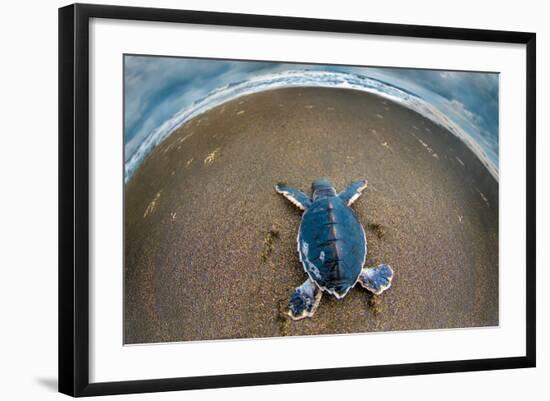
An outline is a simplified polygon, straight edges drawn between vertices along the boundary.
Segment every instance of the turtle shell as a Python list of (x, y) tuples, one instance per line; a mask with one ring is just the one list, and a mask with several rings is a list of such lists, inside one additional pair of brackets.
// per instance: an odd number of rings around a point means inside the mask
[(362, 270), (366, 258), (367, 248), (365, 233), (354, 211), (347, 206), (338, 196), (324, 197), (313, 202), (303, 215), (298, 237), (298, 249), (300, 260), (309, 276), (321, 289), (339, 298), (344, 297), (355, 284)]

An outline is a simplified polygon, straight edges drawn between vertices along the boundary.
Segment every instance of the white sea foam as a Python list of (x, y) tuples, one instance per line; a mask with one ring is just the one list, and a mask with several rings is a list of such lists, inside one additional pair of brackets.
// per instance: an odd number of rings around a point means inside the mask
[(304, 70), (295, 70), (257, 76), (245, 81), (225, 85), (213, 90), (206, 96), (185, 107), (161, 125), (150, 132), (132, 155), (127, 155), (125, 162), (125, 181), (128, 181), (136, 170), (153, 149), (178, 128), (196, 116), (224, 103), (245, 95), (273, 89), (289, 87), (312, 87), (347, 88), (376, 94), (403, 105), (415, 111), (448, 130), (462, 140), (478, 157), (487, 168), (494, 178), (498, 180), (498, 167), (488, 156), (476, 139), (474, 133), (467, 132), (454, 121), (435, 106), (410, 92), (373, 78), (361, 74), (344, 72)]

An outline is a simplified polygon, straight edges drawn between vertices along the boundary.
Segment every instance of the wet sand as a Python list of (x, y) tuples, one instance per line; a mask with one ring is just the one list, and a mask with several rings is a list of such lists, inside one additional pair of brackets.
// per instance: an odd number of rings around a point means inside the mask
[[(498, 183), (477, 158), (457, 137), (412, 111), (375, 95), (345, 89), (289, 88), (250, 95), (222, 105), (187, 122), (152, 152), (125, 187), (125, 315), (124, 340), (126, 344), (196, 340), (488, 326), (498, 325)], [(355, 179), (366, 178), (370, 184), (353, 206), (366, 230), (368, 245), (367, 267), (383, 263), (391, 264), (395, 273), (392, 287), (378, 297), (357, 286), (341, 301), (325, 294), (314, 317), (295, 322), (282, 314), (294, 288), (307, 279), (296, 253), (296, 237), (302, 213), (274, 190), (276, 182), (285, 182), (309, 194), (312, 180), (322, 177), (331, 178), (338, 192)]]

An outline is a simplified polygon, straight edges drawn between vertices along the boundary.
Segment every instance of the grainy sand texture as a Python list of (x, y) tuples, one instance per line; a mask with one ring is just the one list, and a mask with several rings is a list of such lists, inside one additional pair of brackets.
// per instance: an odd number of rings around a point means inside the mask
[[(208, 111), (182, 126), (152, 152), (125, 186), (124, 340), (125, 344), (198, 340), (490, 326), (498, 325), (498, 184), (478, 158), (454, 135), (411, 110), (374, 95), (346, 89), (287, 88), (245, 96)], [(365, 228), (368, 242), (367, 266), (389, 263), (395, 272), (392, 288), (375, 297), (358, 285), (341, 301), (325, 294), (314, 317), (295, 322), (283, 314), (293, 289), (307, 279), (296, 253), (296, 238), (302, 213), (274, 190), (275, 183), (284, 182), (309, 193), (312, 180), (328, 176), (339, 191), (356, 179), (367, 178), (369, 185), (352, 207)]]

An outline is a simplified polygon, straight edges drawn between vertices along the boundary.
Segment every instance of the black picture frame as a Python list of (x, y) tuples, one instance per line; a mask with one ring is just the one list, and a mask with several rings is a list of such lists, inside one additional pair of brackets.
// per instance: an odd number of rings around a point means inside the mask
[[(536, 184), (535, 179), (536, 151), (536, 33), (409, 25), (211, 12), (80, 4), (59, 8), (59, 343), (59, 391), (72, 396), (86, 396), (227, 387), (395, 376), (534, 367), (536, 363), (536, 251)], [(527, 153), (526, 178), (526, 267), (526, 352), (524, 356), (501, 358), (307, 370), (127, 381), (94, 383), (89, 382), (89, 194), (89, 102), (89, 23), (91, 18), (151, 21), (228, 26), (395, 36), (524, 44), (526, 48), (526, 149)]]

